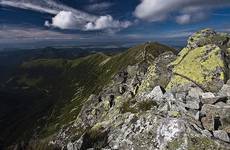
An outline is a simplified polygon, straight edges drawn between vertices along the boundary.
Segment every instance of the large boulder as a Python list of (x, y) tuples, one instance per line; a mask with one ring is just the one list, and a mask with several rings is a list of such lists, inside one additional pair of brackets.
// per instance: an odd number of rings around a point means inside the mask
[(187, 46), (180, 51), (178, 58), (174, 62), (169, 65), (169, 69), (173, 70), (172, 71), (173, 75), (170, 82), (166, 88), (172, 90), (172, 87), (178, 87), (175, 89), (184, 89), (189, 86), (198, 86), (205, 91), (217, 92), (229, 78), (230, 71), (229, 67), (230, 61), (230, 35), (225, 33), (220, 33), (216, 32), (211, 29), (205, 29), (200, 31), (193, 34), (188, 40)]
[(228, 80), (230, 72), (229, 65), (230, 59), (229, 54), (230, 40), (230, 35), (223, 33), (218, 33), (210, 29), (204, 29), (194, 34), (188, 39), (188, 43), (186, 47), (181, 50), (177, 59), (169, 65), (172, 71), (173, 75), (166, 89), (173, 89), (175, 86), (177, 90), (182, 89), (188, 85), (197, 86), (201, 88), (205, 91), (209, 91), (216, 92), (220, 90), (224, 83)]
[(173, 73), (173, 77), (172, 77), (170, 82), (167, 87), (169, 89), (173, 87), (183, 86), (187, 84), (191, 84), (191, 83), (201, 88), (206, 91), (217, 91), (223, 86), (225, 79), (226, 81), (227, 76), (225, 73), (227, 69), (226, 66), (225, 61), (223, 58), (222, 51), (218, 46), (211, 44), (209, 45), (208, 45), (191, 50), (187, 48), (183, 49), (180, 54), (179, 58), (174, 62), (170, 65), (173, 65), (174, 67), (172, 71)]

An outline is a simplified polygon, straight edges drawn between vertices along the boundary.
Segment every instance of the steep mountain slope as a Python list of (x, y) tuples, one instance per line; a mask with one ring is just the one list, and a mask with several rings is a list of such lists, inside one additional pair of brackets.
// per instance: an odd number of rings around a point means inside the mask
[[(34, 133), (34, 138), (45, 138), (49, 137), (77, 118), (82, 106), (91, 94), (99, 94), (103, 87), (111, 82), (111, 79), (120, 71), (128, 67), (127, 66), (141, 63), (145, 65), (145, 69), (152, 60), (160, 54), (167, 51), (174, 51), (174, 49), (168, 47), (157, 43), (147, 43), (130, 49), (125, 52), (112, 56), (108, 56), (102, 53), (98, 53), (77, 59), (37, 59), (23, 63), (14, 77), (11, 78), (7, 83), (5, 87), (8, 87), (7, 92), (2, 92), (1, 97), (6, 101), (13, 102), (17, 100), (19, 104), (14, 108), (10, 109), (10, 111), (1, 113), (2, 114), (1, 121), (7, 124), (1, 124), (1, 128), (5, 131), (1, 135), (4, 144), (8, 145), (16, 142), (25, 141), (29, 138), (31, 138), (31, 134)], [(17, 123), (18, 119), (24, 122), (21, 124)], [(11, 122), (11, 127), (6, 125)], [(12, 95), (14, 89), (16, 94)], [(4, 107), (9, 109), (10, 105)], [(27, 145), (25, 142), (21, 145)], [(18, 112), (18, 116), (14, 114)], [(20, 96), (22, 92), (24, 95)], [(13, 138), (8, 139), (9, 136)]]
[[(76, 119), (63, 126), (63, 128), (51, 136), (35, 141), (32, 148), (37, 149), (65, 149), (69, 150), (88, 149), (154, 149), (164, 150), (187, 149), (202, 149), (206, 150), (217, 149), (229, 149), (230, 145), (229, 128), (230, 101), (229, 58), (229, 34), (217, 33), (210, 29), (206, 29), (196, 33), (189, 39), (187, 47), (181, 51), (177, 59), (173, 53), (169, 51), (161, 53), (155, 57), (143, 55), (142, 60), (127, 66), (113, 76), (112, 81), (107, 84), (99, 93), (92, 94), (84, 104)], [(196, 37), (195, 43), (190, 46), (192, 37)], [(134, 57), (138, 61), (140, 57)], [(220, 40), (209, 40), (218, 38)]]

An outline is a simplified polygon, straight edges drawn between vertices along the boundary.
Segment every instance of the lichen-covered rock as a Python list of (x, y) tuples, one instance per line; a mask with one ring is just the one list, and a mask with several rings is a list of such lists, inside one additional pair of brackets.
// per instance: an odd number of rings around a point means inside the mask
[(227, 75), (225, 74), (226, 66), (226, 65), (222, 55), (222, 51), (218, 46), (214, 45), (210, 44), (212, 45), (207, 45), (191, 50), (187, 48), (183, 49), (180, 55), (171, 65), (174, 66), (173, 70), (173, 77), (172, 77), (170, 82), (167, 87), (167, 89), (176, 88), (180, 87), (178, 86), (183, 86), (187, 84), (191, 84), (191, 83), (207, 91), (217, 91), (223, 86), (225, 79), (226, 81)]
[(164, 88), (166, 87), (169, 81), (171, 76), (171, 72), (167, 69), (167, 65), (173, 61), (175, 60), (176, 56), (171, 52), (165, 52), (157, 57), (153, 63), (153, 64), (148, 67), (148, 72), (147, 70), (146, 76), (142, 82), (139, 89), (140, 92), (145, 92), (150, 90), (156, 86), (159, 85), (163, 87)]
[(216, 32), (211, 29), (205, 29), (195, 33), (188, 39), (188, 43), (186, 47), (182, 49), (177, 58), (174, 62), (170, 64), (170, 68), (172, 68), (173, 76), (170, 82), (167, 87), (167, 89), (172, 89), (174, 87), (182, 89), (187, 85), (192, 84), (201, 88), (206, 91), (218, 92), (223, 85), (229, 77), (230, 71), (229, 67), (230, 63), (230, 55), (229, 51), (230, 47), (230, 35), (225, 33), (220, 33)]
[(208, 44), (215, 44), (221, 47), (226, 47), (230, 46), (229, 44), (230, 36), (228, 34), (222, 33), (218, 33), (213, 30), (208, 28), (209, 29), (206, 29), (199, 31), (195, 33), (188, 39), (188, 43), (187, 47), (190, 49), (195, 49), (193, 48), (201, 47)]

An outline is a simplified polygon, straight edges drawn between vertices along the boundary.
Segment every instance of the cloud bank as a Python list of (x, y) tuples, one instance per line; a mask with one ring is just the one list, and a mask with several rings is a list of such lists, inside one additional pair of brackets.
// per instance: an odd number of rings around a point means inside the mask
[(136, 8), (134, 12), (135, 16), (140, 19), (145, 20), (152, 22), (162, 21), (171, 18), (175, 19), (176, 22), (180, 24), (186, 24), (199, 21), (204, 19), (204, 18), (208, 17), (210, 11), (217, 8), (222, 7), (230, 6), (230, 1), (228, 0), (163, 0), (165, 1), (159, 0), (141, 0), (141, 2)]

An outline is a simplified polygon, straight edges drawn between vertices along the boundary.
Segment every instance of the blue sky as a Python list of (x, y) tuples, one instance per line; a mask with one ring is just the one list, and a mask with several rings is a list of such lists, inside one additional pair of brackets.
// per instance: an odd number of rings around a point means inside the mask
[(133, 44), (148, 41), (157, 41), (173, 45), (181, 45), (185, 44), (186, 38), (194, 32), (203, 28), (209, 27), (222, 32), (230, 32), (230, 0), (0, 0), (0, 48), (9, 47), (30, 47), (56, 45), (82, 45), (93, 44), (98, 45), (107, 43), (113, 45)]

